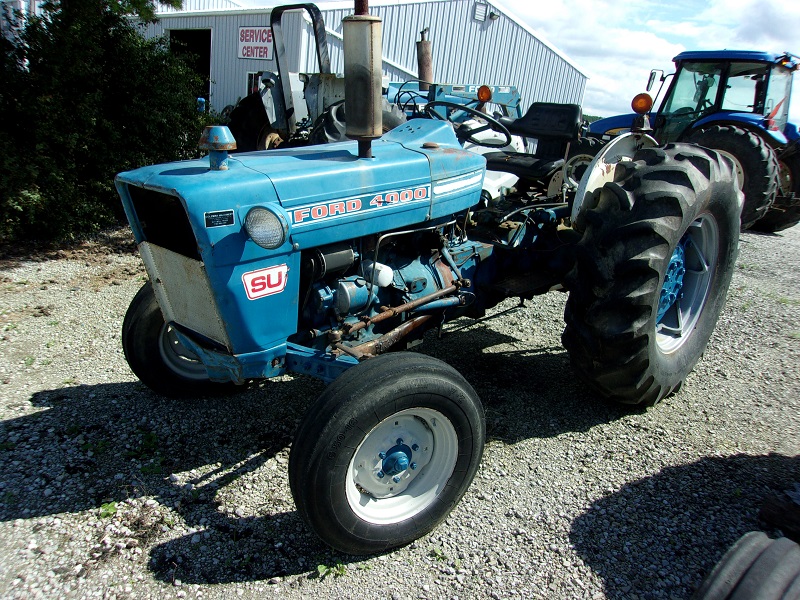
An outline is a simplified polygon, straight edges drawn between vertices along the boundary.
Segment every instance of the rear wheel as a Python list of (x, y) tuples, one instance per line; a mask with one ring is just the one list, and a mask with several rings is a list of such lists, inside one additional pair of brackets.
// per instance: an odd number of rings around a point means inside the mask
[(779, 167), (775, 152), (760, 136), (738, 127), (717, 125), (709, 128), (693, 132), (686, 141), (718, 151), (733, 161), (737, 178), (744, 195), (744, 205), (741, 216), (741, 230), (748, 229), (759, 219), (765, 215), (775, 199), (778, 189)]
[(753, 599), (768, 600), (798, 600), (800, 596), (800, 546), (787, 538), (770, 539), (765, 533), (753, 531), (746, 534), (731, 547), (704, 580), (694, 595), (695, 600)]
[(293, 442), (289, 465), (290, 486), (299, 514), (320, 538), (335, 549), (352, 554), (371, 554), (406, 544), (429, 532), (447, 516), (467, 490), (476, 473), (484, 445), (485, 425), (482, 407), (472, 387), (452, 368), (438, 360), (422, 355), (401, 352), (376, 357), (349, 369), (327, 388), (308, 412)]
[(800, 222), (800, 154), (796, 154), (787, 158), (779, 160), (780, 166), (780, 186), (779, 195), (764, 217), (758, 220), (751, 228), (755, 231), (773, 233), (787, 229)]
[(570, 293), (565, 312), (566, 327), (562, 339), (578, 372), (601, 394), (621, 403), (651, 405), (677, 389), (702, 355), (723, 307), (737, 252), (741, 194), (736, 188), (728, 162), (712, 151), (683, 144), (672, 144), (665, 147), (640, 149), (629, 162), (620, 165), (626, 172), (589, 197), (584, 210), (585, 232), (576, 249), (576, 262), (566, 281)]

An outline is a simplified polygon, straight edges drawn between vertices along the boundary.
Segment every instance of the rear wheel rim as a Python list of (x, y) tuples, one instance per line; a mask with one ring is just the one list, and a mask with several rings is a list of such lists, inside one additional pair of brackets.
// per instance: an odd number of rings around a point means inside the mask
[[(719, 258), (719, 228), (715, 219), (709, 214), (703, 214), (691, 224), (673, 252), (662, 289), (656, 327), (656, 340), (659, 348), (664, 354), (674, 352), (690, 338), (704, 309)], [(676, 275), (670, 280), (670, 270), (683, 269), (683, 273)], [(674, 296), (665, 300), (665, 296)]]
[(736, 180), (737, 186), (739, 190), (743, 190), (745, 182), (745, 175), (744, 170), (741, 163), (737, 157), (729, 152), (725, 151), (726, 150), (715, 149), (715, 151), (730, 159), (734, 166), (734, 171), (736, 175)]

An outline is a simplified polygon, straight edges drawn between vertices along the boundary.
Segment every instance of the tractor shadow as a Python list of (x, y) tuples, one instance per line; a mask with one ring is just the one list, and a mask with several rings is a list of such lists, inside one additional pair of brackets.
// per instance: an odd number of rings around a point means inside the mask
[[(137, 511), (122, 507), (116, 519), (133, 532), (145, 552), (149, 552), (148, 567), (156, 578), (165, 582), (208, 583), (261, 580), (317, 572), (317, 565), (345, 565), (362, 559), (332, 552), (307, 529), (296, 512), (286, 484), (288, 448), (307, 408), (325, 387), (318, 381), (300, 376), (255, 383), (231, 397), (183, 400), (170, 400), (157, 396), (138, 382), (82, 386), (37, 392), (29, 400), (40, 412), (0, 422), (0, 522), (91, 511), (102, 520), (103, 506), (136, 501)], [(565, 352), (559, 347), (535, 347), (494, 331), (489, 320), (454, 328), (440, 340), (430, 332), (423, 352), (448, 362), (465, 375), (485, 403), (489, 437), (511, 443), (528, 438), (556, 436), (568, 431), (581, 431), (626, 415), (626, 411), (599, 401), (576, 381)]]
[(767, 497), (791, 488), (800, 478), (800, 457), (789, 457), (771, 454), (767, 456), (706, 457), (686, 465), (667, 467), (656, 474), (627, 484), (617, 491), (598, 500), (588, 510), (573, 520), (569, 537), (574, 550), (590, 568), (604, 580), (606, 597), (613, 599), (638, 598), (688, 598), (731, 545), (747, 531), (759, 529), (758, 512)]

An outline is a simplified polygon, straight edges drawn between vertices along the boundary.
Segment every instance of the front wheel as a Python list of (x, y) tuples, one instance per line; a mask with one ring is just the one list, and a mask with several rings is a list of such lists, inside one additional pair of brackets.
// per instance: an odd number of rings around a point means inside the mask
[(138, 378), (155, 392), (165, 396), (178, 398), (229, 393), (239, 389), (232, 383), (217, 383), (210, 380), (205, 368), (196, 355), (182, 344), (172, 328), (165, 322), (155, 296), (151, 283), (147, 281), (132, 300), (124, 319), (122, 330), (122, 344), (125, 357), (131, 369)]
[(409, 543), (427, 533), (444, 520), (466, 491), (475, 476), (484, 447), (485, 423), (481, 403), (469, 383), (451, 367), (431, 357), (410, 353), (396, 353), (383, 355), (351, 368), (330, 385), (309, 410), (295, 438), (289, 464), (290, 485), (299, 514), (324, 542), (336, 549), (351, 554), (372, 554)]
[(585, 232), (576, 249), (576, 262), (566, 281), (570, 293), (565, 312), (566, 328), (561, 338), (578, 372), (601, 394), (621, 403), (652, 405), (679, 387), (702, 355), (722, 310), (738, 250), (739, 214), (743, 197), (735, 185), (729, 162), (713, 151), (682, 144), (671, 144), (663, 148), (649, 148), (638, 151), (632, 160), (618, 166), (618, 177), (588, 199), (593, 204), (585, 206)]

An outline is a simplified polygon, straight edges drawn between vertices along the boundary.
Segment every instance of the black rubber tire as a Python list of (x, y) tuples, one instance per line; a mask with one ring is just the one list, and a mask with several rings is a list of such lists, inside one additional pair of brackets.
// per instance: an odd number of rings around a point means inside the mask
[[(436, 359), (415, 353), (399, 352), (379, 356), (349, 369), (328, 387), (308, 410), (294, 440), (289, 461), (289, 482), (298, 512), (311, 529), (327, 544), (337, 550), (354, 555), (373, 554), (407, 544), (429, 532), (445, 519), (469, 487), (477, 471), (484, 447), (485, 421), (481, 403), (472, 387), (455, 369)], [(407, 409), (433, 409), (445, 416), (456, 430), (458, 451), (455, 468), (432, 502), (408, 518), (395, 523), (379, 524), (368, 522), (355, 513), (349, 504), (345, 490), (351, 462), (358, 449), (374, 428), (396, 414)]]
[(704, 580), (693, 596), (694, 600), (797, 600), (800, 596), (800, 546), (787, 538), (770, 539), (762, 532), (753, 531), (742, 536), (726, 553)]
[[(331, 106), (318, 120), (311, 132), (309, 141), (312, 145), (345, 141), (349, 139), (346, 135), (346, 114), (345, 105), (343, 101)], [(386, 133), (407, 121), (406, 115), (396, 106), (391, 104), (383, 97), (382, 102), (382, 133)]]
[(686, 141), (734, 156), (741, 166), (744, 178), (742, 188), (745, 199), (741, 217), (741, 229), (745, 230), (753, 226), (756, 221), (764, 216), (774, 201), (778, 191), (779, 164), (774, 151), (766, 141), (755, 133), (734, 126), (716, 125), (709, 128), (692, 132)]
[(149, 280), (142, 287), (132, 300), (126, 313), (122, 327), (122, 344), (125, 358), (134, 374), (146, 385), (155, 392), (161, 395), (174, 398), (213, 396), (235, 392), (242, 388), (232, 383), (218, 383), (200, 375), (203, 370), (198, 361), (197, 366), (198, 376), (191, 378), (183, 376), (170, 367), (165, 361), (161, 353), (165, 322)]
[(752, 226), (752, 230), (761, 232), (772, 233), (779, 232), (794, 226), (800, 221), (800, 154), (795, 154), (779, 161), (780, 165), (781, 179), (780, 191), (776, 199), (765, 215)]
[[(595, 195), (587, 195), (582, 215), (585, 231), (576, 248), (576, 263), (564, 281), (570, 293), (565, 310), (566, 327), (561, 339), (578, 373), (601, 395), (621, 403), (652, 405), (677, 389), (702, 355), (722, 310), (738, 251), (739, 219), (742, 197), (733, 180), (730, 162), (715, 152), (687, 144), (670, 144), (663, 148), (640, 149), (614, 182), (608, 183)], [(714, 270), (709, 274), (707, 291), (699, 297), (694, 326), (680, 338), (676, 348), (663, 349), (657, 333), (659, 299), (671, 258), (683, 236), (698, 218), (715, 225), (718, 239)]]

